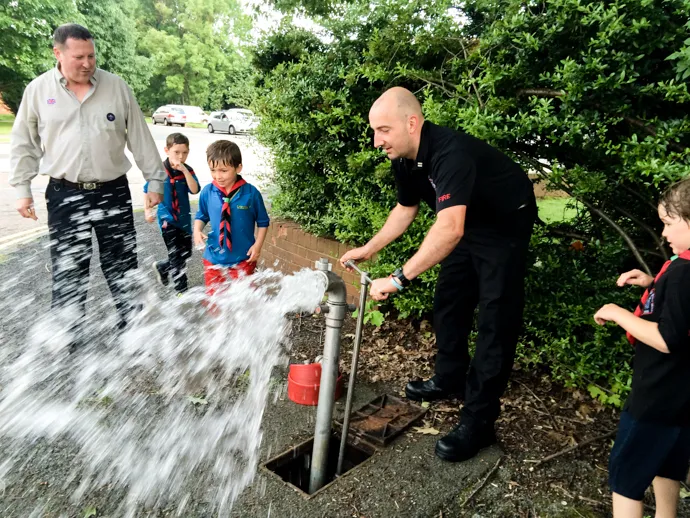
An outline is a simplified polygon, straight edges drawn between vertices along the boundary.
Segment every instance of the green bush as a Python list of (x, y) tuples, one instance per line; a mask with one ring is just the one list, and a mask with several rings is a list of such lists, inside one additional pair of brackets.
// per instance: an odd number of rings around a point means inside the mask
[[(396, 198), (388, 163), (373, 146), (366, 119), (371, 103), (389, 86), (403, 85), (418, 93), (428, 120), (464, 130), (496, 146), (579, 201), (577, 213), (571, 220), (539, 226), (532, 243), (533, 258), (527, 281), (528, 300), (520, 358), (528, 365), (548, 366), (555, 378), (586, 388), (607, 403), (618, 404), (629, 384), (631, 350), (619, 329), (595, 326), (591, 316), (601, 304), (613, 301), (632, 308), (639, 292), (615, 288), (615, 277), (634, 266), (655, 271), (669, 254), (659, 239), (660, 225), (655, 215), (658, 192), (690, 171), (687, 65), (689, 0), (615, 0), (611, 1), (563, 0), (535, 3), (511, 0), (465, 2), (463, 14), (449, 1), (393, 0), (332, 2), (330, 16), (317, 18), (326, 36), (318, 43), (298, 29), (284, 26), (258, 46), (255, 62), (262, 66), (256, 106), (263, 118), (259, 137), (274, 150), (278, 191), (274, 209), (314, 232), (356, 245), (364, 243), (381, 227)], [(380, 253), (371, 270), (374, 275), (390, 273), (416, 251), (434, 216), (425, 208), (406, 235)], [(430, 270), (412, 288), (391, 299), (401, 316), (419, 316), (430, 309), (437, 269)], [(312, 2), (275, 2), (315, 13)]]

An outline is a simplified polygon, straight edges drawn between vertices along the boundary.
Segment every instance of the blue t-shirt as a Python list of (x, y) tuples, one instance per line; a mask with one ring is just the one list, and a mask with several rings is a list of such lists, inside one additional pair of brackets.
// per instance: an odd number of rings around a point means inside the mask
[[(191, 235), (192, 234), (191, 211), (189, 196), (191, 192), (185, 178), (176, 181), (174, 185), (176, 190), (179, 206), (179, 211), (178, 220), (176, 221), (173, 215), (172, 203), (173, 199), (172, 192), (173, 185), (170, 181), (170, 178), (166, 176), (164, 183), (164, 201), (157, 206), (157, 217), (160, 228), (164, 228), (164, 224), (176, 226)], [(174, 176), (183, 176), (183, 172), (171, 168), (167, 159), (165, 165), (171, 171)], [(192, 168), (186, 164), (185, 165), (199, 186), (198, 180)], [(144, 192), (148, 193), (148, 181), (144, 186)]]
[(247, 183), (241, 186), (233, 198), (231, 204), (231, 234), (232, 250), (228, 250), (225, 242), (222, 247), (219, 242), (219, 231), (223, 201), (223, 193), (213, 184), (206, 185), (201, 192), (199, 200), (199, 207), (195, 218), (211, 225), (203, 258), (213, 264), (230, 267), (248, 259), (248, 251), (255, 242), (255, 227), (268, 227), (270, 221), (260, 192), (252, 185)]

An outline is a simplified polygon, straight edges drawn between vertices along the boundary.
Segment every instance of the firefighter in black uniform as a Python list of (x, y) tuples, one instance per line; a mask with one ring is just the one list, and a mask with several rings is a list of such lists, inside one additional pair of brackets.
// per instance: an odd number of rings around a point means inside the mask
[[(380, 231), (365, 246), (346, 252), (340, 262), (366, 260), (404, 233), (416, 216), (421, 200), (436, 211), (437, 217), (416, 254), (388, 277), (374, 280), (369, 291), (375, 300), (384, 300), (391, 294), (403, 290), (420, 274), (437, 264), (441, 264), (434, 300), (434, 326), (438, 348), (434, 377), (425, 381), (412, 381), (405, 387), (408, 399), (429, 401), (453, 397), (464, 399), (460, 423), (436, 444), (436, 454), (446, 461), (463, 461), (476, 455), (479, 450), (496, 442), (494, 424), (500, 412), (500, 399), (505, 389), (513, 364), (516, 346), (521, 328), (524, 303), (524, 281), (528, 248), (537, 211), (532, 185), (525, 172), (509, 158), (491, 146), (467, 134), (436, 125), (424, 120), (419, 102), (410, 91), (397, 86), (385, 92), (373, 105), (368, 116), (374, 132), (374, 146), (384, 149), (391, 161), (397, 188), (398, 202)], [(478, 333), (474, 358), (470, 359), (467, 339), (478, 307)]]

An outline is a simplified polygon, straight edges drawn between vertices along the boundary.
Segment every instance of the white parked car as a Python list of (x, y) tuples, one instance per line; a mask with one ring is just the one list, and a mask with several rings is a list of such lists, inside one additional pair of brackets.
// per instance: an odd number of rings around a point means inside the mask
[(230, 109), (225, 111), (211, 112), (207, 127), (209, 133), (213, 133), (217, 131), (226, 132), (232, 135), (239, 133), (249, 133), (255, 130), (258, 125), (258, 119), (251, 110), (241, 109)]
[(196, 106), (187, 106), (169, 105), (182, 108), (187, 118), (187, 123), (192, 123), (207, 124), (209, 120), (209, 115), (205, 112), (200, 107)]
[(180, 126), (184, 127), (187, 122), (187, 117), (183, 109), (175, 106), (166, 105), (157, 109), (152, 115), (152, 123), (154, 124), (162, 123), (168, 126), (175, 124), (179, 124)]

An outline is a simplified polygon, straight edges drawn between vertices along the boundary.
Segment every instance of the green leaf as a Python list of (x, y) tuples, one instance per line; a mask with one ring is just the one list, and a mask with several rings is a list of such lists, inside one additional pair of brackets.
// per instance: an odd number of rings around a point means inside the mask
[(205, 398), (201, 397), (192, 396), (188, 396), (187, 398), (189, 402), (190, 402), (195, 405), (206, 405), (209, 403), (208, 402)]

